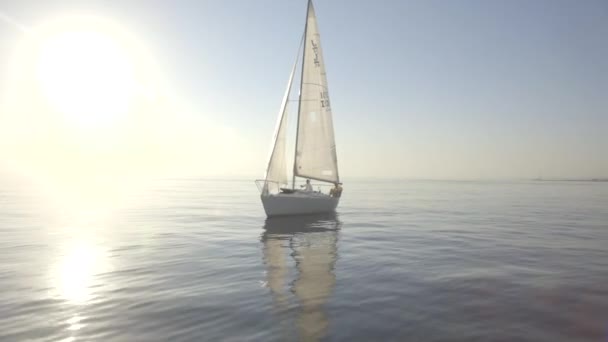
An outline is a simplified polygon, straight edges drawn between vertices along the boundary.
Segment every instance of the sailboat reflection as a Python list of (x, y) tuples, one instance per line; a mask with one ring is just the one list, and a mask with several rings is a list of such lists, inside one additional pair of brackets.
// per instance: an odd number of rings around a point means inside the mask
[[(335, 214), (326, 214), (321, 216), (279, 217), (267, 219), (264, 226), (265, 231), (262, 235), (263, 250), (267, 271), (267, 283), (272, 294), (276, 312), (283, 317), (289, 312), (290, 301), (295, 299), (288, 294), (286, 286), (288, 278), (295, 279), (288, 284), (290, 292), (295, 296), (298, 308), (295, 320), (298, 335), (301, 340), (317, 340), (326, 335), (328, 328), (328, 319), (324, 309), (324, 305), (331, 294), (335, 283), (334, 265), (337, 258), (337, 243), (339, 230), (342, 224)], [(293, 258), (293, 270), (291, 270), (289, 257)], [(289, 323), (284, 320), (284, 324)]]

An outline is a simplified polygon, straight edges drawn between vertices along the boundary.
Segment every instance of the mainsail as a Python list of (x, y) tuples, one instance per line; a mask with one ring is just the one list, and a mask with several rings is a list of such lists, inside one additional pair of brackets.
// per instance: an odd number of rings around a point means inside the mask
[(296, 149), (294, 165), (294, 176), (304, 177), (327, 182), (339, 182), (338, 167), (331, 108), (319, 33), (314, 9), (310, 0), (308, 6), (303, 57), (300, 95), (298, 114)]

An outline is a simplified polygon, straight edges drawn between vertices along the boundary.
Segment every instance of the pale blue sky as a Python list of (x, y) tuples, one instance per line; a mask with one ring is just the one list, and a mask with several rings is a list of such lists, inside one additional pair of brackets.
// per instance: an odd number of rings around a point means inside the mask
[[(341, 175), (345, 176), (446, 178), (608, 177), (608, 1), (520, 1), (388, 1), (316, 0), (315, 5), (320, 27), (334, 116)], [(172, 85), (199, 115), (235, 130), (244, 143), (239, 152), (248, 155), (248, 161), (231, 174), (262, 175), (278, 108), (303, 28), (306, 1), (234, 0), (218, 1), (1, 1), (0, 12), (26, 26), (68, 11), (84, 11), (111, 18), (137, 36), (148, 47)], [(20, 32), (4, 19), (0, 25), (0, 66), (4, 66), (3, 56), (20, 40)]]

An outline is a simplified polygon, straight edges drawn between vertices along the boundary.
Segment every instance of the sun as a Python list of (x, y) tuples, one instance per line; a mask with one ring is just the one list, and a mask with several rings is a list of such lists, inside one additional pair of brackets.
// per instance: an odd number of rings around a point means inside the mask
[(28, 27), (7, 53), (7, 65), (0, 65), (0, 121), (0, 170), (33, 179), (61, 203), (109, 202), (135, 182), (139, 174), (158, 165), (158, 150), (149, 147), (160, 145), (158, 132), (164, 127), (158, 123), (168, 121), (166, 114), (171, 112), (164, 94), (166, 85), (153, 51), (149, 49), (143, 36), (129, 29), (125, 22), (91, 13), (71, 12), (56, 14)]
[(118, 118), (128, 112), (130, 103), (133, 97), (135, 85), (132, 64), (125, 52), (107, 35), (101, 32), (86, 30), (66, 31), (48, 38), (42, 45), (39, 57), (37, 73), (41, 90), (51, 106), (66, 116), (68, 120), (84, 126), (97, 125), (103, 125), (114, 122)]
[(127, 113), (132, 105), (137, 88), (134, 54), (125, 43), (125, 40), (120, 31), (108, 23), (100, 20), (83, 17), (63, 18), (47, 24), (36, 38), (38, 40), (35, 66), (37, 83), (42, 96), (50, 108), (62, 115), (65, 121), (82, 129), (107, 126), (113, 124)]

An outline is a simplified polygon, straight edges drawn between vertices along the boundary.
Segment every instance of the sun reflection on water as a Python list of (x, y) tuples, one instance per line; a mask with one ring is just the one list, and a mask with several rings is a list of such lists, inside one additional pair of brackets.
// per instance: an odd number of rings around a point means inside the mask
[(84, 318), (77, 314), (75, 315), (66, 321), (66, 323), (70, 326), (68, 326), (67, 330), (75, 331), (80, 329), (84, 327), (85, 325), (86, 324), (82, 324), (81, 321)]
[(93, 287), (102, 285), (98, 275), (111, 269), (107, 254), (105, 250), (99, 246), (87, 240), (79, 240), (67, 244), (57, 261), (51, 268), (51, 278), (53, 291), (54, 296), (65, 300), (73, 304), (84, 304), (94, 298)]

